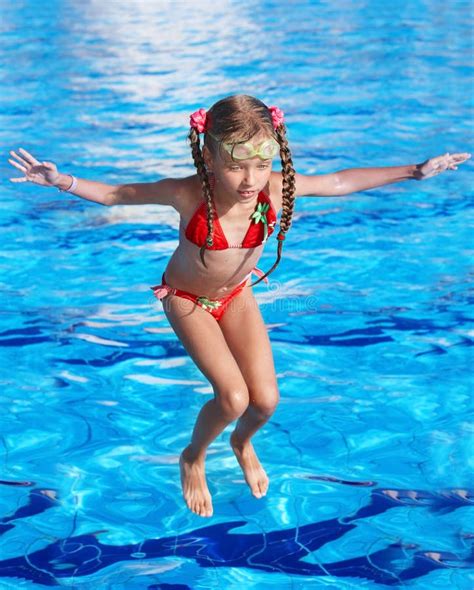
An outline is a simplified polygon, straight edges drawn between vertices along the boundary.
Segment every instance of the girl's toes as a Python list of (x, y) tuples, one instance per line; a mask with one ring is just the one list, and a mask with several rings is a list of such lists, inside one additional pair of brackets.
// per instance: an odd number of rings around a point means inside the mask
[(252, 493), (256, 498), (260, 498), (262, 495), (260, 489), (260, 488), (258, 481), (252, 489)]

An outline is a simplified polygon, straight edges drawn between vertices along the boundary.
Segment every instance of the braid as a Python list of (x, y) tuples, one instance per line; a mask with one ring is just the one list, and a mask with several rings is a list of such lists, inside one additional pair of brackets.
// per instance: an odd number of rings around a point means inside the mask
[(211, 194), (211, 185), (208, 173), (206, 168), (204, 159), (201, 151), (199, 135), (195, 129), (191, 128), (189, 135), (189, 138), (191, 143), (192, 155), (199, 179), (201, 183), (202, 193), (206, 202), (207, 210), (207, 222), (208, 232), (206, 240), (200, 250), (200, 255), (203, 265), (207, 268), (204, 259), (205, 250), (213, 245), (213, 212)]
[(289, 147), (286, 135), (286, 127), (282, 122), (275, 131), (277, 140), (280, 145), (280, 155), (282, 167), (282, 212), (280, 220), (280, 230), (277, 236), (278, 243), (277, 252), (277, 259), (269, 271), (249, 286), (254, 286), (265, 278), (275, 270), (281, 259), (283, 244), (287, 232), (290, 228), (293, 214), (295, 199), (295, 172)]

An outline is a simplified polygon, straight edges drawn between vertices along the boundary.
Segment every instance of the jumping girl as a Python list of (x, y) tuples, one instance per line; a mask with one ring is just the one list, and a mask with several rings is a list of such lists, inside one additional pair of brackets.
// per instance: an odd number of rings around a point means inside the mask
[[(280, 399), (269, 337), (251, 287), (262, 280), (275, 269), (281, 258), (283, 242), (290, 226), (296, 196), (341, 196), (409, 179), (423, 180), (447, 170), (456, 170), (459, 164), (471, 157), (468, 153), (447, 154), (426, 160), (423, 164), (391, 167), (347, 169), (327, 174), (307, 175), (295, 173), (288, 144), (282, 111), (250, 96), (238, 95), (221, 99), (207, 111), (202, 108), (191, 115), (189, 138), (197, 174), (184, 178), (169, 178), (150, 183), (112, 185), (90, 181), (59, 173), (54, 163), (39, 161), (25, 150), (11, 151), (10, 163), (25, 175), (11, 182), (31, 182), (44, 186), (53, 186), (83, 198), (106, 206), (152, 204), (168, 205), (176, 209), (180, 217), (179, 243), (163, 274), (161, 284), (150, 288), (161, 301), (168, 320), (186, 350), (213, 387), (214, 398), (205, 403), (198, 416), (189, 444), (180, 455), (180, 467), (183, 495), (189, 509), (201, 516), (211, 516), (213, 511), (205, 474), (205, 457), (208, 446), (232, 421), (238, 421), (230, 437), (230, 443), (253, 495), (258, 498), (266, 495), (269, 480), (251, 444), (251, 438), (271, 417)], [(280, 209), (281, 214), (277, 236), (277, 260), (266, 274), (255, 268), (268, 237), (273, 234)], [(278, 153), (281, 160), (281, 172), (272, 171), (272, 160)], [(250, 285), (252, 273), (260, 278)]]

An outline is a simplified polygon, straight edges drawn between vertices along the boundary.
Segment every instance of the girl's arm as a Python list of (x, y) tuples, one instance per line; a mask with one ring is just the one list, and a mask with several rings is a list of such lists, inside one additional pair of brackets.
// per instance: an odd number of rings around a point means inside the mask
[(423, 180), (438, 174), (448, 169), (456, 170), (458, 165), (470, 158), (472, 154), (466, 153), (448, 154), (429, 159), (421, 164), (401, 166), (370, 168), (355, 168), (338, 171), (334, 173), (314, 176), (295, 174), (296, 193), (299, 196), (340, 196), (410, 179)]
[(19, 148), (20, 156), (13, 151), (9, 152), (16, 160), (9, 159), (10, 164), (25, 174), (21, 177), (9, 179), (16, 183), (29, 181), (35, 184), (48, 187), (55, 187), (85, 199), (105, 206), (120, 205), (161, 204), (176, 207), (184, 182), (180, 179), (163, 179), (157, 182), (114, 185), (77, 178), (77, 182), (73, 190), (68, 190), (72, 183), (72, 175), (59, 173), (56, 166), (53, 162), (41, 162), (24, 149)]

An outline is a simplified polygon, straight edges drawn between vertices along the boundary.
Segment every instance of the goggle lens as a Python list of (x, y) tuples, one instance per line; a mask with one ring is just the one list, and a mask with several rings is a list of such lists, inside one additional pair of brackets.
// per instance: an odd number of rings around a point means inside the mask
[(263, 142), (257, 147), (255, 147), (249, 142), (237, 144), (223, 144), (224, 148), (229, 152), (234, 159), (248, 159), (257, 156), (263, 159), (272, 159), (279, 152), (279, 144), (273, 139), (268, 139)]
[(278, 153), (279, 149), (279, 144), (275, 140), (271, 139), (266, 141), (261, 144), (259, 152), (262, 157), (270, 159), (274, 157)]
[(245, 159), (253, 157), (251, 154), (255, 151), (252, 146), (248, 143), (243, 144), (234, 144), (230, 153), (234, 158), (241, 159)]

